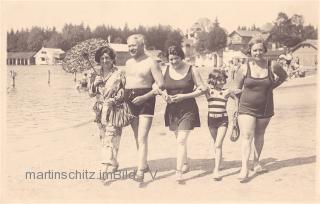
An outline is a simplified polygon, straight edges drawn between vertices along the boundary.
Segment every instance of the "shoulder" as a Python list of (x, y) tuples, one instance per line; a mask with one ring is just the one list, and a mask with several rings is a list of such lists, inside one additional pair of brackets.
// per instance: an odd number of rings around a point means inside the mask
[(282, 68), (282, 65), (280, 63), (276, 62), (272, 65), (272, 68)]
[(131, 58), (126, 61), (126, 66), (132, 64), (133, 62), (133, 58)]
[(243, 64), (239, 67), (238, 72), (242, 74), (244, 77), (247, 73), (248, 65), (246, 62), (245, 64)]
[(187, 65), (188, 69), (190, 69), (190, 71), (194, 74), (199, 74), (199, 68), (187, 63), (186, 62), (186, 67)]
[(145, 59), (145, 63), (149, 64), (151, 66), (156, 66), (159, 64), (156, 62), (157, 61), (151, 58), (152, 57), (148, 57)]

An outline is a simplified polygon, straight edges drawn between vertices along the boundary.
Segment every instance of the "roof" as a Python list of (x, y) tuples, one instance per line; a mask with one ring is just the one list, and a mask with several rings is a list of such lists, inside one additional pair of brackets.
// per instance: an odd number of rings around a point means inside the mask
[(7, 52), (7, 58), (29, 58), (33, 57), (36, 53), (37, 52)]
[(265, 52), (265, 56), (268, 57), (272, 57), (272, 56), (276, 57), (280, 56), (280, 55), (285, 53), (285, 50), (268, 50), (266, 54)]
[(236, 30), (232, 32), (228, 35), (230, 36), (235, 33), (237, 33), (242, 37), (252, 37), (257, 35), (261, 35), (264, 39), (267, 39), (268, 38), (270, 34), (268, 33), (262, 33), (261, 31), (257, 31), (241, 30)]
[(54, 52), (65, 53), (62, 49), (58, 48), (48, 48), (42, 47), (40, 50), (51, 52)]
[(261, 34), (261, 33), (260, 31), (256, 31), (240, 30), (236, 30), (232, 32), (228, 35), (230, 36), (234, 33), (238, 33), (240, 36), (245, 37), (253, 37), (255, 35)]
[(112, 43), (107, 44), (115, 51), (118, 52), (127, 52), (129, 51), (128, 46), (127, 44), (122, 44)]
[(302, 42), (301, 42), (295, 46), (294, 47), (293, 46), (291, 50), (293, 51), (297, 49), (301, 46), (305, 45), (309, 45), (315, 48), (316, 50), (318, 46), (317, 47), (317, 43), (318, 45), (317, 40), (308, 39), (306, 40)]

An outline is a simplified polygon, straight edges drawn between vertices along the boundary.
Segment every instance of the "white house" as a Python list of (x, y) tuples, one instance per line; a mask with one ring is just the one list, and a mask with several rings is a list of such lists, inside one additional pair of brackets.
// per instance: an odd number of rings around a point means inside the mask
[(109, 43), (108, 45), (116, 52), (116, 65), (120, 66), (124, 66), (126, 62), (130, 57), (128, 45), (126, 44)]
[(46, 48), (42, 47), (34, 56), (35, 60), (35, 64), (38, 65), (54, 65), (61, 61), (62, 56), (66, 53), (61, 49), (57, 48)]

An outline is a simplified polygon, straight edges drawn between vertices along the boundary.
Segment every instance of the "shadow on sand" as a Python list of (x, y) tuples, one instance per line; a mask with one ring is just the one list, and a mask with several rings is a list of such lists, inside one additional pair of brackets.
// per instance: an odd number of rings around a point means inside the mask
[[(316, 161), (316, 156), (315, 155), (311, 156), (305, 157), (300, 157), (284, 160), (278, 160), (274, 158), (268, 158), (261, 160), (261, 164), (268, 170), (263, 173), (255, 173), (247, 179), (240, 183), (248, 183), (253, 179), (258, 176), (269, 172), (276, 171), (283, 168), (303, 165), (317, 162)], [(146, 173), (147, 181), (139, 184), (139, 187), (144, 188), (149, 184), (155, 181), (167, 178), (172, 176), (176, 173), (174, 171), (176, 167), (176, 158), (165, 158), (163, 159), (152, 160), (148, 161), (151, 171), (153, 175), (159, 172), (165, 172), (169, 171), (169, 173), (164, 174), (160, 176), (156, 175), (153, 181), (150, 172)], [(202, 171), (202, 172), (189, 178), (183, 180), (182, 184), (189, 180), (196, 179), (211, 174), (214, 166), (214, 159), (189, 159), (190, 167), (190, 171)], [(237, 169), (227, 174), (223, 174), (221, 178), (226, 177), (239, 173), (241, 165), (241, 160), (237, 160), (233, 161), (223, 161), (221, 170), (228, 169)], [(135, 168), (131, 168), (120, 169), (120, 171), (127, 170), (132, 170)], [(108, 182), (106, 185), (110, 184), (116, 180)]]

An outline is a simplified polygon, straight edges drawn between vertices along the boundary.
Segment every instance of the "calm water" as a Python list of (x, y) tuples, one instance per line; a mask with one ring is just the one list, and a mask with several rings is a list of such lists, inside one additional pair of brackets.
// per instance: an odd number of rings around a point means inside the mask
[[(19, 139), (29, 139), (38, 137), (46, 133), (65, 130), (71, 128), (87, 123), (94, 118), (94, 114), (92, 110), (94, 99), (90, 99), (87, 92), (79, 92), (75, 89), (74, 74), (67, 73), (58, 66), (38, 66), (18, 67), (10, 66), (8, 69), (8, 87), (12, 87), (12, 81), (10, 77), (10, 70), (15, 70), (17, 73), (15, 89), (10, 88), (7, 94), (7, 127), (8, 139), (13, 142)], [(316, 86), (315, 85), (291, 88), (277, 89), (274, 94), (275, 96), (275, 109), (277, 117), (284, 116), (289, 116), (289, 118), (299, 118), (303, 114), (310, 113), (313, 118), (315, 118), (316, 100)], [(154, 126), (158, 125), (163, 126), (163, 115), (165, 103), (158, 97), (156, 107), (156, 116), (153, 122)], [(197, 98), (200, 110), (200, 114), (204, 125), (206, 118), (207, 104), (204, 96)], [(51, 82), (48, 86), (48, 69), (51, 73)], [(80, 74), (76, 79), (80, 79)]]
[[(93, 101), (89, 97), (86, 92), (80, 92), (75, 89), (75, 84), (73, 75), (64, 71), (60, 66), (38, 66), (16, 67), (10, 66), (7, 73), (8, 77), (8, 87), (12, 87), (12, 80), (10, 77), (10, 70), (15, 70), (17, 73), (15, 89), (9, 88), (7, 95), (7, 131), (9, 140), (11, 139), (24, 138), (34, 135), (35, 136), (43, 133), (62, 130), (87, 122), (93, 118), (93, 114), (91, 109)], [(50, 86), (48, 83), (48, 69), (51, 73), (51, 81)], [(81, 75), (77, 75), (77, 79), (80, 79)]]

